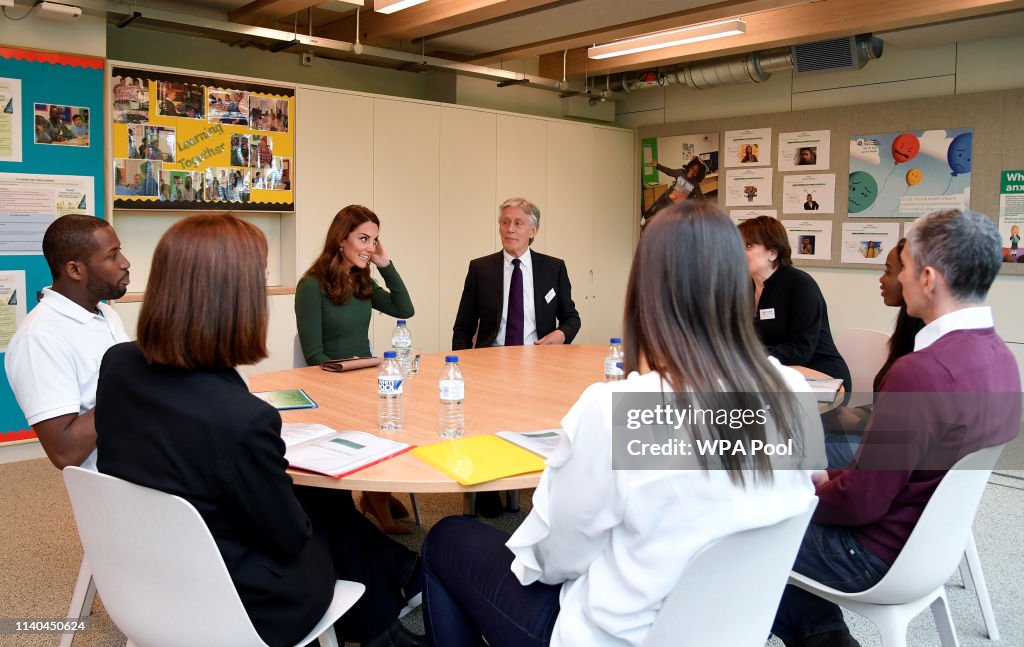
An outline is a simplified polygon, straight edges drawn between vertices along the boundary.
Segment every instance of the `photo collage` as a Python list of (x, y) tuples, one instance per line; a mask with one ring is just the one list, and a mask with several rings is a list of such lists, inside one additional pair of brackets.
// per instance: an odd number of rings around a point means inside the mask
[(295, 107), (291, 93), (277, 88), (239, 89), (182, 81), (180, 77), (160, 78), (144, 73), (133, 77), (130, 70), (115, 69), (111, 80), (114, 148), (114, 191), (116, 208), (158, 208), (203, 209), (222, 202), (226, 208), (292, 210), (292, 179), (293, 137), (289, 124)]

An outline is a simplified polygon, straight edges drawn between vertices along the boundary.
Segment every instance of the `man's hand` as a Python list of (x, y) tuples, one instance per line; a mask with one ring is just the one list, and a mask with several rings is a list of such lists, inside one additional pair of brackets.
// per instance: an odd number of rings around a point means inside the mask
[(539, 339), (534, 342), (537, 345), (557, 345), (565, 343), (565, 334), (560, 330), (557, 329), (542, 338)]
[(829, 475), (827, 471), (821, 470), (812, 473), (811, 477), (812, 483), (815, 487), (819, 487), (829, 481)]

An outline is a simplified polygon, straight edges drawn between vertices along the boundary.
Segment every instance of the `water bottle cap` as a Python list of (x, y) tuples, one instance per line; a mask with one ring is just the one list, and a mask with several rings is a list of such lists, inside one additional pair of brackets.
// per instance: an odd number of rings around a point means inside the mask
[(400, 326), (405, 326), (407, 322), (406, 320), (397, 320), (397, 325)]
[(385, 351), (383, 355), (384, 359), (392, 359), (396, 358), (396, 352), (392, 350), (388, 351)]
[(458, 356), (454, 355), (448, 355), (445, 359), (446, 363), (458, 363), (459, 359)]
[(616, 362), (616, 366), (618, 369), (622, 369), (623, 367), (623, 363), (621, 362)]
[(610, 343), (613, 344), (621, 344), (622, 342), (621, 338), (615, 337), (614, 337), (610, 339)]

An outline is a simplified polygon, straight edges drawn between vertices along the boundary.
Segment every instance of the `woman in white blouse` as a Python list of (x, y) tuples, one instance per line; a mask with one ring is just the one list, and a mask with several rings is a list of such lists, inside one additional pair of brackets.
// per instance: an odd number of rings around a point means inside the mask
[(635, 255), (628, 286), (624, 322), (626, 381), (590, 385), (562, 421), (564, 440), (549, 460), (533, 498), (533, 510), (512, 537), (473, 519), (455, 516), (441, 521), (430, 532), (423, 547), (427, 639), (436, 647), (478, 647), (482, 635), (491, 647), (543, 645), (570, 647), (640, 645), (690, 559), (704, 546), (726, 535), (772, 524), (805, 511), (814, 493), (808, 470), (785, 469), (764, 455), (728, 455), (670, 469), (612, 469), (613, 445), (623, 446), (622, 411), (617, 411), (620, 428), (612, 435), (612, 392), (653, 393), (670, 403), (680, 391), (708, 406), (707, 394), (715, 394), (715, 408), (768, 410), (764, 424), (683, 426), (676, 435), (686, 441), (724, 439), (752, 446), (751, 440), (792, 441), (800, 454), (804, 439), (821, 438), (820, 421), (812, 401), (809, 412), (788, 392), (809, 389), (801, 375), (766, 357), (753, 328), (751, 284), (745, 268), (743, 243), (732, 221), (714, 204), (702, 201), (685, 201), (664, 209), (645, 231)]

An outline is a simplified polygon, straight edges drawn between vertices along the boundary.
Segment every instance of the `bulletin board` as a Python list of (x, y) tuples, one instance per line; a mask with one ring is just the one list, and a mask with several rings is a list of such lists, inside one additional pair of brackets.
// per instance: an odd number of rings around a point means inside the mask
[[(41, 252), (41, 238), (46, 228), (59, 214), (82, 213), (105, 217), (104, 170), (104, 59), (7, 48), (0, 48), (0, 237), (0, 355), (5, 352), (15, 325), (36, 305), (41, 288), (51, 284), (51, 276)], [(5, 370), (0, 366), (0, 444), (34, 438), (8, 384)]]
[(111, 68), (109, 100), (110, 104), (113, 166), (111, 177), (115, 209), (198, 210), (219, 209), (284, 212), (294, 211), (294, 136), (295, 96), (292, 88), (202, 76), (115, 66)]
[[(740, 160), (732, 160), (729, 150), (746, 151), (744, 146), (731, 146), (744, 133), (762, 134), (763, 141), (777, 147), (766, 156), (762, 147), (756, 168), (726, 168), (714, 199), (737, 220), (764, 214), (780, 218), (789, 228), (795, 263), (808, 266), (862, 268), (884, 264), (886, 251), (918, 216), (931, 210), (959, 207), (961, 202), (996, 221), (1009, 249), (1013, 236), (1006, 198), (1008, 178), (1024, 167), (1024, 131), (1018, 125), (1024, 101), (1024, 90), (1010, 90), (803, 111), (735, 117), (641, 127), (638, 136), (641, 218), (671, 187), (672, 174), (656, 169), (653, 161), (681, 175), (686, 156), (695, 154), (685, 144), (697, 138), (689, 133), (722, 140), (720, 147), (735, 167), (748, 166)], [(1001, 271), (1006, 274), (1024, 274), (1024, 263), (1004, 261)], [(662, 143), (680, 140), (684, 144), (661, 148)]]

